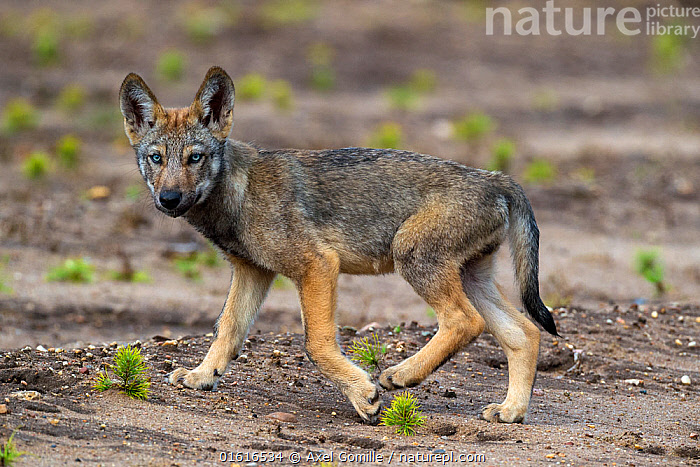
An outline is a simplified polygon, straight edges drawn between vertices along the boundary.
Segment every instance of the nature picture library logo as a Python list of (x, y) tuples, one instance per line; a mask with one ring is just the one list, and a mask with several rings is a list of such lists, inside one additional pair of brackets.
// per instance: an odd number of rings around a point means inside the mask
[[(562, 2), (548, 0), (543, 8), (539, 9), (531, 6), (514, 9), (506, 7), (486, 8), (486, 35), (493, 35), (501, 29), (504, 35), (547, 35), (558, 36), (563, 34), (574, 36), (606, 35), (606, 27), (611, 28), (613, 20), (616, 27), (623, 35), (634, 36), (644, 33), (648, 35), (673, 35), (696, 39), (700, 34), (700, 24), (693, 25), (688, 23), (694, 20), (697, 24), (700, 18), (700, 6), (686, 7), (667, 4), (659, 4), (642, 8), (632, 7), (617, 8), (611, 7), (561, 7)], [(562, 29), (561, 24), (562, 18), (564, 23)]]

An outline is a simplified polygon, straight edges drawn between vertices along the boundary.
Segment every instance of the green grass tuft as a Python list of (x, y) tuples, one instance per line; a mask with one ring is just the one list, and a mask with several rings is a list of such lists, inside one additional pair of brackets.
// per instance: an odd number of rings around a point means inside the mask
[(488, 134), (494, 130), (495, 125), (491, 117), (481, 112), (476, 112), (470, 114), (459, 120), (453, 122), (453, 127), (454, 137), (457, 139), (469, 142), (476, 142), (481, 140)]
[(413, 91), (423, 94), (434, 92), (437, 84), (437, 79), (434, 71), (427, 69), (418, 69), (414, 71), (409, 80), (408, 85)]
[(56, 149), (56, 153), (59, 163), (64, 167), (68, 169), (73, 169), (77, 167), (79, 160), (79, 156), (81, 151), (82, 143), (80, 139), (74, 135), (69, 134), (64, 136), (57, 142)]
[(260, 8), (259, 13), (260, 23), (263, 27), (268, 29), (308, 22), (316, 17), (318, 13), (318, 6), (317, 2), (309, 0), (267, 0)]
[(416, 108), (419, 101), (418, 93), (408, 85), (391, 86), (386, 92), (386, 95), (391, 107), (398, 110), (404, 111), (408, 111)]
[(274, 80), (269, 86), (271, 98), (276, 108), (283, 110), (290, 110), (293, 106), (294, 100), (291, 85), (286, 80)]
[(370, 141), (370, 146), (377, 148), (386, 148), (395, 149), (400, 147), (402, 143), (403, 133), (402, 127), (398, 123), (392, 122), (387, 122), (380, 125), (371, 136)]
[(68, 84), (60, 92), (56, 100), (56, 104), (58, 108), (67, 113), (72, 113), (84, 106), (86, 99), (86, 92), (83, 86), (76, 84)]
[(635, 271), (650, 283), (655, 286), (655, 292), (657, 296), (661, 296), (667, 291), (667, 287), (665, 283), (665, 273), (663, 263), (659, 250), (640, 250), (636, 251), (634, 265)]
[(151, 384), (146, 374), (147, 369), (144, 363), (140, 349), (130, 346), (119, 346), (113, 365), (107, 365), (112, 371), (117, 379), (111, 379), (106, 370), (98, 375), (96, 383), (93, 385), (93, 389), (102, 392), (114, 388), (119, 389), (130, 398), (145, 400), (148, 396), (150, 385)]
[(685, 47), (687, 38), (673, 34), (652, 35), (651, 42), (651, 63), (653, 68), (657, 73), (668, 74), (681, 70), (684, 64)]
[(51, 161), (49, 157), (46, 153), (40, 151), (32, 152), (23, 163), (22, 170), (25, 177), (30, 180), (38, 180), (46, 176), (50, 170), (51, 166)]
[(266, 90), (267, 84), (265, 77), (258, 73), (250, 73), (238, 79), (236, 87), (236, 98), (243, 100), (258, 100), (262, 98)]
[(94, 279), (94, 266), (84, 259), (81, 258), (77, 259), (68, 259), (61, 265), (55, 267), (50, 270), (46, 277), (46, 281), (81, 283), (92, 283)]
[(58, 63), (59, 59), (59, 41), (58, 36), (53, 30), (42, 30), (37, 33), (32, 44), (32, 52), (35, 62), (41, 66), (47, 66)]
[(13, 465), (19, 457), (24, 456), (30, 454), (27, 452), (18, 450), (13, 440), (17, 430), (14, 430), (7, 441), (0, 448), (0, 465), (2, 466), (9, 467)]
[(378, 370), (380, 361), (386, 353), (386, 346), (380, 344), (379, 339), (376, 333), (374, 333), (371, 340), (366, 337), (360, 340), (354, 340), (348, 348), (348, 352), (351, 360), (357, 363), (362, 367), (369, 371), (373, 371)]
[(527, 165), (522, 178), (528, 183), (535, 184), (547, 184), (552, 182), (556, 178), (557, 172), (556, 167), (549, 161), (542, 159), (535, 159)]
[(328, 91), (334, 88), (336, 83), (336, 78), (333, 66), (333, 60), (335, 55), (335, 51), (331, 45), (323, 42), (318, 42), (309, 47), (308, 54), (308, 61), (311, 67), (310, 80), (310, 84), (312, 88), (318, 91)]
[(12, 98), (6, 105), (3, 112), (2, 123), (3, 130), (6, 134), (11, 135), (21, 131), (34, 129), (38, 125), (39, 117), (38, 113), (29, 101), (23, 98)]
[(491, 159), (487, 167), (488, 170), (495, 171), (507, 172), (510, 168), (515, 150), (515, 145), (510, 139), (501, 139), (494, 144), (491, 150)]
[(186, 59), (182, 52), (175, 50), (170, 50), (162, 53), (157, 60), (156, 72), (163, 80), (173, 82), (181, 80), (184, 74)]
[(392, 401), (390, 407), (384, 410), (380, 417), (380, 424), (386, 426), (395, 426), (395, 433), (410, 437), (416, 433), (416, 429), (422, 426), (425, 422), (425, 418), (420, 410), (420, 406), (414, 396), (407, 391), (395, 396)]

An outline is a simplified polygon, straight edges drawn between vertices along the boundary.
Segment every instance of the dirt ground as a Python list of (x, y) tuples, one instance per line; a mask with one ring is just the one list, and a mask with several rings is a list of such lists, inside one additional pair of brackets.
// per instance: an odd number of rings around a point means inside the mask
[[(35, 129), (0, 132), (0, 286), (0, 394), (10, 413), (0, 415), (0, 441), (16, 429), (18, 447), (34, 454), (17, 465), (64, 465), (79, 461), (107, 465), (218, 464), (220, 452), (273, 451), (289, 464), (291, 452), (299, 452), (306, 465), (308, 452), (379, 454), (397, 464), (399, 454), (483, 453), (487, 465), (558, 463), (577, 465), (698, 464), (700, 446), (698, 417), (700, 373), (697, 342), (700, 337), (700, 86), (699, 39), (686, 41), (674, 72), (661, 73), (655, 66), (653, 37), (590, 36), (484, 36), (484, 5), (473, 2), (326, 1), (294, 0), (294, 15), (273, 16), (284, 8), (274, 2), (135, 2), (24, 2), (9, 0), (0, 5), (0, 108), (16, 97), (28, 99), (40, 115)], [(363, 426), (349, 405), (303, 356), (299, 310), (295, 289), (282, 279), (276, 282), (252, 330), (246, 363), (235, 362), (216, 392), (198, 392), (164, 385), (160, 378), (174, 365), (195, 366), (207, 350), (210, 332), (228, 291), (230, 272), (222, 262), (198, 264), (200, 279), (192, 280), (177, 270), (174, 260), (209, 248), (190, 227), (157, 213), (141, 180), (122, 129), (117, 102), (118, 87), (127, 72), (140, 72), (165, 105), (188, 105), (209, 65), (222, 65), (237, 83), (250, 72), (290, 83), (294, 106), (280, 110), (269, 96), (258, 100), (237, 99), (233, 137), (268, 147), (320, 148), (370, 145), (377, 125), (394, 121), (404, 129), (400, 147), (485, 168), (493, 144), (503, 137), (517, 146), (509, 172), (526, 187), (541, 230), (541, 287), (544, 300), (554, 308), (562, 339), (543, 336), (540, 371), (527, 425), (493, 425), (477, 419), (482, 405), (503, 399), (507, 383), (506, 359), (490, 337), (484, 335), (413, 391), (429, 420), (414, 439), (394, 435), (389, 428)], [(430, 336), (436, 323), (426, 305), (401, 278), (344, 276), (340, 279), (338, 325), (358, 328), (377, 321), (381, 340), (390, 345), (384, 366), (413, 354)], [(115, 393), (96, 395), (90, 388), (98, 368), (113, 357), (115, 345), (141, 341), (154, 384), (148, 401), (136, 402)], [(82, 140), (79, 166), (71, 171), (54, 162), (46, 178), (29, 181), (21, 169), (33, 150), (54, 154), (57, 139), (70, 132)], [(411, 109), (392, 108), (387, 89), (407, 82), (419, 68), (435, 72), (435, 90), (419, 96)], [(654, 288), (633, 270), (638, 249), (657, 249), (664, 261), (665, 296), (654, 297)], [(494, 127), (481, 142), (463, 142), (451, 136), (449, 123), (475, 111), (492, 116)], [(96, 268), (93, 283), (79, 284), (46, 281), (48, 270), (70, 258), (85, 258)], [(159, 55), (173, 48), (185, 54), (184, 76), (171, 82), (155, 71)], [(320, 51), (327, 51), (335, 85), (324, 92), (309, 83)], [(47, 27), (59, 37), (56, 59), (46, 65), (38, 62), (35, 39)], [(535, 159), (548, 160), (556, 174), (547, 182), (526, 183), (527, 166)], [(216, 19), (213, 35), (202, 42), (186, 32), (201, 11)], [(66, 85), (80, 85), (86, 101), (69, 111), (57, 102)], [(499, 278), (511, 296), (516, 298), (507, 251), (501, 251)], [(126, 267), (149, 275), (147, 284), (114, 281), (111, 274)], [(287, 423), (267, 419), (271, 412), (293, 413), (297, 421)], [(40, 398), (29, 401), (11, 395), (19, 391), (38, 391)], [(107, 186), (107, 197), (97, 198), (88, 190)], [(570, 372), (575, 350), (583, 361)], [(389, 332), (401, 322), (408, 323), (397, 336)], [(406, 353), (395, 352), (398, 341), (406, 342)], [(37, 352), (38, 345), (65, 352)], [(342, 335), (344, 347), (355, 337)], [(639, 387), (624, 381), (641, 379)]]

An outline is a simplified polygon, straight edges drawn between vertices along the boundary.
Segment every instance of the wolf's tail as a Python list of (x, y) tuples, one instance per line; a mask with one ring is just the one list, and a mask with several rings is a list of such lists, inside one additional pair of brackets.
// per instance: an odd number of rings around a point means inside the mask
[(536, 322), (552, 335), (558, 336), (555, 323), (551, 314), (540, 298), (538, 274), (539, 270), (539, 230), (530, 204), (522, 188), (510, 179), (508, 191), (509, 202), (509, 230), (508, 235), (514, 264), (516, 279), (520, 289), (523, 306)]

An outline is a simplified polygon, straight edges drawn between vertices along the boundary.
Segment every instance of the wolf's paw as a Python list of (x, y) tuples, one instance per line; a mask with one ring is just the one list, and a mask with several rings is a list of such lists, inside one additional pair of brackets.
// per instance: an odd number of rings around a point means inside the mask
[(381, 373), (379, 377), (379, 384), (384, 388), (388, 390), (393, 390), (401, 388), (408, 388), (416, 386), (422, 382), (422, 380), (415, 372), (410, 364), (406, 364), (407, 360), (399, 364), (388, 368)]
[(504, 403), (500, 404), (493, 403), (486, 406), (483, 410), (481, 415), (483, 419), (493, 422), (510, 423), (521, 423), (524, 421), (527, 411), (527, 407), (524, 408), (511, 406)]
[(381, 400), (376, 386), (368, 379), (361, 384), (358, 384), (344, 391), (346, 396), (352, 404), (357, 412), (365, 423), (374, 425), (378, 423), (378, 418), (381, 407)]
[(189, 388), (204, 390), (215, 390), (221, 376), (216, 371), (204, 370), (199, 367), (193, 370), (188, 370), (184, 368), (178, 368), (166, 376), (166, 381), (172, 385), (180, 383)]

